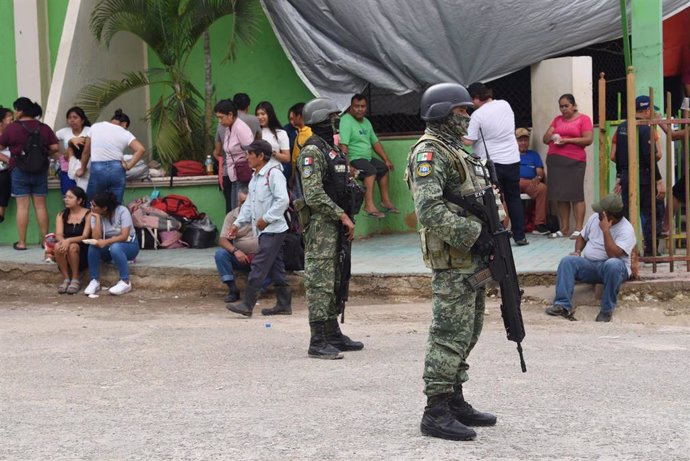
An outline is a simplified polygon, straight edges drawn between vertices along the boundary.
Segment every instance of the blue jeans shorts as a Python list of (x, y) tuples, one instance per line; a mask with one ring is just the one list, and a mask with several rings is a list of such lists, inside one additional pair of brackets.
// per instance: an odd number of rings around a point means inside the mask
[(48, 181), (47, 172), (39, 173), (27, 173), (16, 167), (11, 170), (11, 193), (12, 197), (39, 196), (47, 196), (48, 192)]

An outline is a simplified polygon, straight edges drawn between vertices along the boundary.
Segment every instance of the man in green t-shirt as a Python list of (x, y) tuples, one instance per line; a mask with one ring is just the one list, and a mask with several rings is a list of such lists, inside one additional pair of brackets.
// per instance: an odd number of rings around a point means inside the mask
[[(369, 216), (382, 219), (386, 215), (378, 209), (374, 203), (373, 194), (374, 181), (378, 181), (381, 198), (381, 207), (387, 213), (395, 213), (399, 212), (390, 199), (388, 189), (389, 176), (388, 172), (394, 168), (377, 137), (370, 122), (365, 116), (367, 105), (366, 97), (361, 94), (356, 94), (352, 97), (349, 111), (341, 117), (339, 128), (340, 139), (339, 144), (340, 149), (347, 155), (351, 169), (358, 170), (354, 172), (355, 176), (363, 180), (365, 188), (365, 197), (364, 210)], [(382, 159), (372, 157), (373, 151)]]

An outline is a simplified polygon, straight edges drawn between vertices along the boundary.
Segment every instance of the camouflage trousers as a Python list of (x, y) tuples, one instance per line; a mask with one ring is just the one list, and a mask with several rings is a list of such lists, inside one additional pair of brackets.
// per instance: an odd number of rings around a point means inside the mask
[(306, 300), (309, 312), (309, 323), (331, 320), (337, 318), (335, 302), (335, 293), (339, 286), (340, 276), (337, 267), (337, 250), (338, 234), (341, 222), (327, 221), (313, 217), (304, 234), (305, 246), (305, 259), (304, 282), (306, 294)]
[(475, 291), (466, 282), (467, 277), (472, 274), (460, 273), (459, 269), (433, 270), (432, 283), (432, 312), (433, 316), (429, 331), (424, 371), (425, 395), (430, 396), (453, 393), (458, 386), (469, 379), (467, 372), (469, 366), (466, 361), (469, 354), (477, 342), (482, 331), (486, 292), (484, 288)]

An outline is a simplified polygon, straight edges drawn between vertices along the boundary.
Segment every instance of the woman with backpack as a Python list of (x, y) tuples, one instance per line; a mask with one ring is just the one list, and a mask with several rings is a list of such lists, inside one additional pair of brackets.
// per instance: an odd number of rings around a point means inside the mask
[(139, 252), (139, 245), (136, 237), (131, 214), (125, 206), (120, 205), (114, 193), (106, 191), (102, 191), (95, 194), (91, 201), (91, 210), (90, 225), (92, 230), (91, 239), (86, 242), (91, 244), (88, 249), (88, 264), (91, 281), (84, 291), (84, 295), (92, 295), (100, 290), (100, 261), (108, 262), (112, 261), (118, 268), (120, 280), (108, 290), (111, 295), (120, 295), (128, 293), (133, 288), (129, 280), (128, 261), (134, 260)]
[(15, 121), (5, 128), (0, 137), (0, 151), (8, 147), (11, 154), (9, 160), (6, 155), (0, 154), (0, 161), (8, 163), (11, 173), (11, 194), (16, 200), (17, 206), (16, 217), (18, 240), (13, 246), (15, 250), (26, 250), (26, 237), (29, 218), (29, 205), (32, 200), (41, 234), (41, 241), (48, 232), (49, 220), (46, 205), (46, 198), (48, 191), (48, 177), (49, 157), (58, 151), (58, 140), (53, 130), (48, 126), (36, 119), (42, 116), (42, 109), (40, 105), (25, 97), (19, 97), (13, 104), (15, 112)]

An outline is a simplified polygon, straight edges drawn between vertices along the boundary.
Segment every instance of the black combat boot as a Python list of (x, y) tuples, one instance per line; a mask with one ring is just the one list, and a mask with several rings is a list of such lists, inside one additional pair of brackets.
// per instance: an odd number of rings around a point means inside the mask
[(238, 301), (240, 298), (240, 293), (236, 285), (234, 280), (224, 282), (228, 287), (228, 294), (224, 297), (224, 302), (229, 303)]
[(248, 285), (245, 291), (244, 299), (240, 302), (235, 304), (230, 303), (226, 304), (226, 308), (231, 311), (248, 317), (252, 316), (253, 309), (256, 303), (259, 291), (259, 287), (250, 286)]
[(261, 314), (265, 316), (276, 315), (292, 315), (291, 301), (292, 297), (290, 288), (287, 284), (283, 286), (275, 286), (274, 289), (276, 296), (277, 301), (276, 305), (269, 309), (262, 309)]
[(308, 352), (308, 356), (312, 358), (327, 359), (341, 359), (344, 357), (340, 354), (340, 350), (328, 343), (326, 339), (325, 326), (325, 322), (310, 322), (311, 336)]
[(326, 338), (329, 344), (335, 347), (341, 351), (357, 351), (362, 350), (364, 346), (362, 342), (352, 340), (347, 336), (342, 334), (338, 323), (337, 318), (326, 321)]
[(450, 440), (460, 440), (464, 441), (473, 440), (476, 436), (476, 432), (455, 419), (449, 408), (449, 403), (450, 395), (446, 394), (429, 397), (427, 403), (420, 426), (421, 432), (423, 435)]
[(497, 420), (496, 416), (489, 413), (480, 412), (474, 409), (463, 397), (462, 387), (459, 387), (449, 401), (449, 408), (454, 417), (463, 424), (469, 426), (492, 426), (496, 424)]

